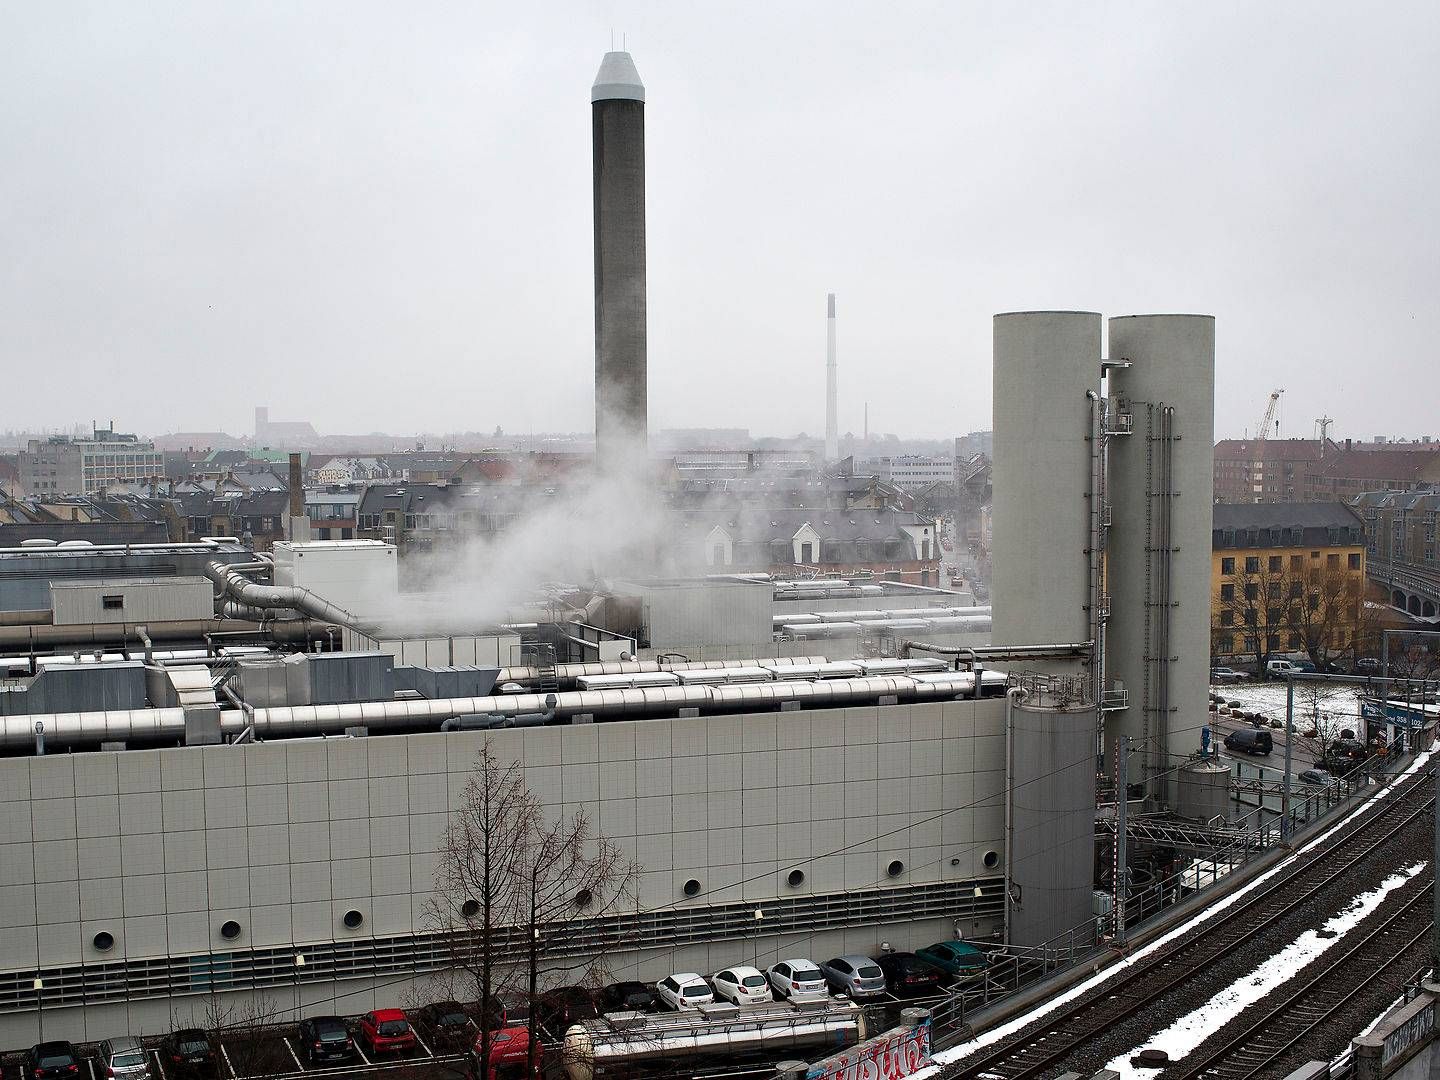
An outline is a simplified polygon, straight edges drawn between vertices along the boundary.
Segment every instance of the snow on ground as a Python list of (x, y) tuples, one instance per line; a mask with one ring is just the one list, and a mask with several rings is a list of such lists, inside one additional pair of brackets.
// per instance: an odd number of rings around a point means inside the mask
[[(1321, 714), (1329, 714), (1335, 718), (1358, 718), (1360, 714), (1359, 693), (1350, 686), (1339, 686), (1316, 683), (1296, 683), (1294, 712), (1297, 724), (1312, 717), (1317, 707)], [(1242, 683), (1211, 686), (1211, 692), (1227, 701), (1239, 701), (1242, 709), (1258, 712), (1268, 717), (1281, 720), (1285, 719), (1287, 693), (1285, 684), (1276, 682)]]
[[(1276, 876), (1286, 871), (1299, 857), (1327, 841), (1333, 834), (1361, 816), (1367, 815), (1392, 795), (1396, 787), (1392, 784), (1370, 798), (1267, 871), (1202, 909), (1197, 914), (1126, 957), (1076, 984), (1066, 991), (1046, 1000), (1034, 1009), (985, 1032), (968, 1042), (934, 1055), (935, 1065), (912, 1074), (916, 1079), (938, 1075), (940, 1065), (955, 1061), (1020, 1031), (1067, 1004), (1078, 999), (1179, 938), (1190, 936), (1198, 926), (1235, 904)], [(1416, 774), (1428, 765), (1432, 751), (1422, 753), (1395, 779), (1397, 783)]]
[(1234, 1018), (1293, 978), (1307, 965), (1343, 941), (1345, 936), (1382, 905), (1389, 894), (1402, 886), (1425, 869), (1429, 862), (1420, 862), (1388, 876), (1373, 890), (1356, 896), (1348, 906), (1329, 919), (1317, 930), (1309, 930), (1266, 961), (1219, 992), (1210, 1000), (1147, 1039), (1143, 1045), (1112, 1060), (1106, 1067), (1119, 1073), (1121, 1080), (1148, 1080), (1161, 1070), (1131, 1066), (1131, 1056), (1142, 1049), (1164, 1050), (1173, 1062), (1181, 1061)]

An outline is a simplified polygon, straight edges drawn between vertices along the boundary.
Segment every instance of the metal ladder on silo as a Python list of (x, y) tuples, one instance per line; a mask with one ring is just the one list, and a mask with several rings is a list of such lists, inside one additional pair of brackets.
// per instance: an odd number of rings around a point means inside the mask
[(555, 649), (553, 644), (544, 643), (536, 646), (535, 667), (538, 687), (541, 693), (552, 693), (558, 691), (558, 681)]

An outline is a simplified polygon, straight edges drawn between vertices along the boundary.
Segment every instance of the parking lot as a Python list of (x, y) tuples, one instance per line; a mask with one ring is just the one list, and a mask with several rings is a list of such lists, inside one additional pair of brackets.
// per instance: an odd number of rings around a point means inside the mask
[[(302, 1076), (331, 1077), (364, 1075), (383, 1076), (390, 1080), (432, 1080), (466, 1076), (465, 1058), (458, 1054), (435, 1054), (424, 1041), (412, 1052), (387, 1054), (379, 1061), (357, 1041), (353, 1060), (342, 1063), (312, 1065), (305, 1061), (292, 1030), (223, 1036), (213, 1041), (219, 1056), (217, 1080), (252, 1080)], [(82, 1070), (80, 1080), (106, 1080), (93, 1047), (79, 1046)], [(0, 1076), (5, 1080), (32, 1080), (20, 1054), (8, 1054), (0, 1064)], [(190, 1080), (191, 1074), (172, 1074), (158, 1049), (149, 1048), (151, 1076), (157, 1080)]]

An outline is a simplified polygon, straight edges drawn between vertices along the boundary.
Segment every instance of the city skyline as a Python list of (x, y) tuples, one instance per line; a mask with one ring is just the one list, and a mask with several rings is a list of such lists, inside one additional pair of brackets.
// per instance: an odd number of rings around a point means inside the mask
[[(624, 29), (649, 87), (651, 427), (741, 427), (784, 436), (824, 431), (825, 293), (840, 295), (844, 367), (839, 430), (889, 430), (932, 439), (989, 427), (991, 314), (1073, 298), (1098, 311), (1189, 310), (1217, 314), (1217, 436), (1252, 434), (1271, 388), (1285, 386), (1281, 435), (1309, 437), (1315, 416), (1336, 416), (1333, 437), (1424, 431), (1439, 376), (1426, 353), (1435, 331), (1434, 223), (1423, 187), (1431, 149), (1410, 133), (1433, 128), (1437, 106), (1425, 87), (1437, 13), (1413, 4), (1361, 22), (1337, 5), (1188, 17), (1139, 8), (893, 11), (884, 23), (816, 7), (722, 15), (623, 3), (570, 14), (450, 12), (408, 16), (377, 6), (305, 10), (26, 8), (14, 20), (1, 71), (0, 134), (11, 148), (0, 233), (14, 257), (0, 273), (13, 312), (0, 329), (0, 350), (20, 372), (21, 391), (0, 404), (0, 427), (65, 427), (77, 418), (118, 416), (126, 430), (246, 430), (251, 397), (216, 392), (229, 375), (263, 386), (278, 415), (309, 418), (321, 431), (585, 431), (593, 411), (588, 88), (613, 26)], [(42, 394), (39, 373), (60, 370), (65, 383)]]

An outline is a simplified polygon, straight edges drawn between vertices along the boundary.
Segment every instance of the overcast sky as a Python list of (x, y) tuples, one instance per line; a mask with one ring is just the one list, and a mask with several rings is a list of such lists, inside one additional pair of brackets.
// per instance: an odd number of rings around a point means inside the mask
[(589, 84), (612, 35), (624, 33), (647, 88), (651, 426), (744, 426), (761, 435), (823, 432), (825, 292), (840, 297), (841, 430), (860, 430), (866, 400), (873, 430), (939, 437), (990, 427), (991, 314), (1031, 308), (1211, 312), (1218, 318), (1217, 433), (1238, 435), (1257, 424), (1270, 388), (1285, 386), (1282, 435), (1309, 436), (1322, 412), (1336, 419), (1331, 435), (1440, 434), (1440, 252), (1436, 208), (1440, 90), (1440, 4), (1410, 3), (905, 4), (620, 2), (584, 4), (5, 2), (0, 14), (0, 430), (114, 419), (123, 430), (250, 430), (254, 404), (327, 431), (588, 430), (592, 423), (593, 326)]

